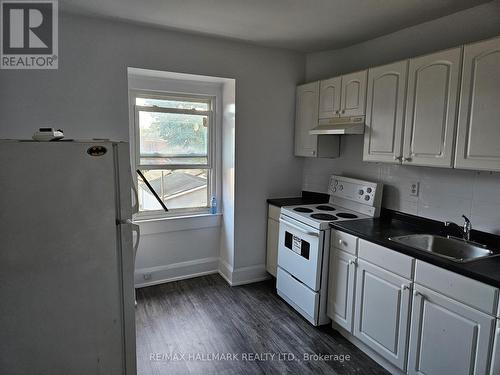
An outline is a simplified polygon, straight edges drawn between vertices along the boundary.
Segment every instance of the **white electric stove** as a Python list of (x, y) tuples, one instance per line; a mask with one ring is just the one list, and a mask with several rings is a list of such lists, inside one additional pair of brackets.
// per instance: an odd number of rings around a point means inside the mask
[(279, 295), (314, 325), (328, 324), (329, 320), (326, 313), (328, 262), (330, 238), (330, 223), (343, 221), (364, 219), (378, 217), (380, 212), (383, 185), (377, 183), (335, 175), (330, 178), (328, 190), (330, 197), (329, 202), (324, 204), (301, 205), (282, 207), (280, 218), (277, 282), (277, 291)]

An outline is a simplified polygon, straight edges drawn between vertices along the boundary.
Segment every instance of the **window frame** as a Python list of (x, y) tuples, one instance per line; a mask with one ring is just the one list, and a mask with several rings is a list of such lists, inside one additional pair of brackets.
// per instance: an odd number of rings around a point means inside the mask
[[(169, 209), (167, 213), (161, 209), (157, 210), (139, 211), (133, 216), (137, 219), (142, 220), (164, 218), (179, 217), (192, 215), (207, 214), (210, 212), (210, 198), (216, 194), (216, 173), (215, 169), (216, 159), (216, 149), (217, 145), (216, 138), (216, 95), (190, 94), (148, 90), (135, 89), (130, 90), (131, 98), (131, 108), (133, 115), (133, 125), (134, 137), (133, 148), (134, 154), (132, 158), (135, 177), (134, 183), (138, 183), (138, 176), (135, 170), (169, 170), (192, 169), (203, 169), (207, 170), (207, 207), (196, 207)], [(196, 115), (206, 116), (208, 120), (207, 131), (207, 164), (141, 164), (140, 143), (140, 134), (139, 111), (162, 113), (193, 114)], [(150, 106), (142, 106), (136, 105), (136, 98), (167, 100), (175, 100), (199, 102), (207, 102), (209, 110), (205, 111), (188, 109), (180, 109)], [(156, 156), (159, 158), (166, 156)]]

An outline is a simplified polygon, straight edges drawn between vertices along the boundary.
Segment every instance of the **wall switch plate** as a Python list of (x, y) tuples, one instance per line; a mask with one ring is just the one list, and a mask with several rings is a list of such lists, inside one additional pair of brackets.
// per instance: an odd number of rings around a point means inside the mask
[(146, 280), (151, 280), (151, 276), (152, 277), (151, 273), (147, 273), (143, 274), (143, 279)]
[(418, 197), (419, 193), (419, 182), (417, 181), (415, 181), (410, 183), (410, 196)]

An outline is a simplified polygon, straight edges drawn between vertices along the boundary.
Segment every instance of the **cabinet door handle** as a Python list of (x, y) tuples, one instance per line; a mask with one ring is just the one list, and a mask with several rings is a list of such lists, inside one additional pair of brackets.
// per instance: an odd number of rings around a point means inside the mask
[(352, 259), (348, 261), (348, 264), (351, 265), (357, 266), (357, 262), (356, 260), (352, 260)]
[(346, 246), (348, 246), (348, 243), (346, 241), (340, 240), (339, 241), (339, 245)]
[(403, 157), (401, 156), (394, 156), (394, 160), (401, 161)]
[(345, 114), (345, 110), (342, 110), (342, 114)]
[(338, 110), (336, 110), (335, 113), (338, 114), (341, 112)]
[(406, 157), (405, 156), (404, 161), (411, 162), (412, 160), (412, 158), (410, 157)]
[(409, 290), (410, 288), (410, 286), (406, 284), (403, 284), (402, 283), (401, 288), (404, 292), (404, 290)]
[(425, 299), (425, 295), (424, 295), (421, 293), (417, 291), (414, 291), (414, 297), (422, 297), (420, 298)]

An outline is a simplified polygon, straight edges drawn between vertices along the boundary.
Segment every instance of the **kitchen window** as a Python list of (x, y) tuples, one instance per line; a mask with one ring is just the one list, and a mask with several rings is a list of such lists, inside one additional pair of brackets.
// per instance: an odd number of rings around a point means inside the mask
[(211, 198), (215, 193), (214, 153), (215, 149), (214, 124), (214, 97), (206, 96), (192, 96), (161, 94), (139, 93), (133, 96), (134, 103), (135, 157), (135, 167), (141, 171), (170, 212), (165, 212), (140, 176), (136, 173), (138, 192), (140, 217), (173, 216), (194, 213), (207, 213)]

